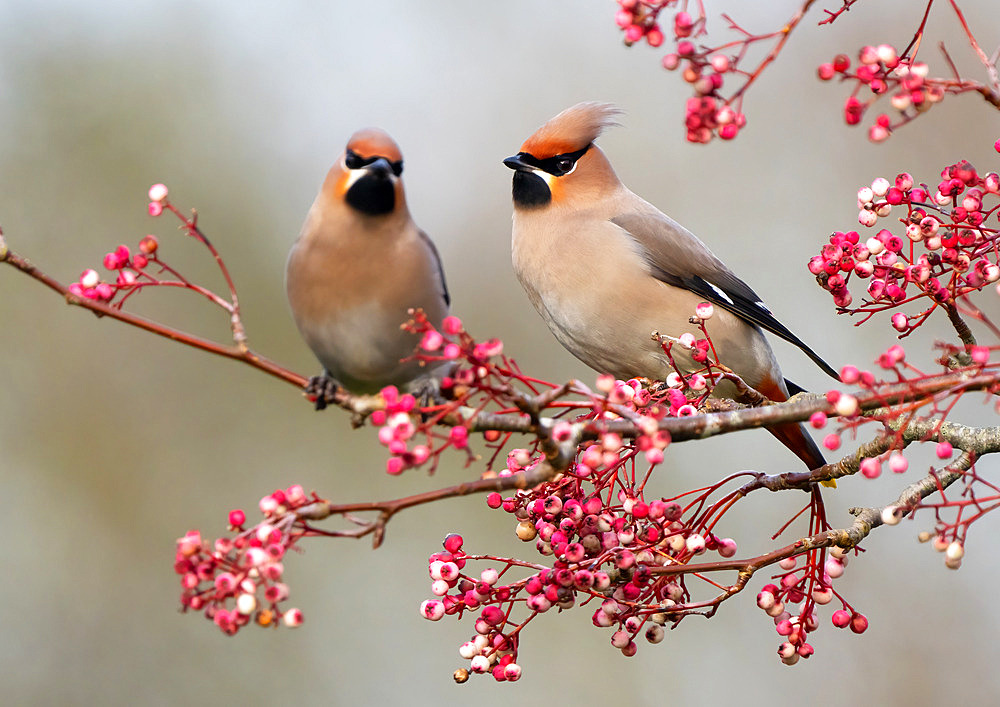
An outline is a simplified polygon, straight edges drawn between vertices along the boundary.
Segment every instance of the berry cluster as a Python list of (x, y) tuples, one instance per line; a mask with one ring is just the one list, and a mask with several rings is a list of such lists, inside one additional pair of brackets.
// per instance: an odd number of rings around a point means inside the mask
[(949, 540), (948, 533), (949, 528), (945, 527), (940, 529), (937, 533), (931, 533), (927, 531), (923, 531), (918, 534), (918, 540), (922, 543), (932, 541), (932, 547), (938, 552), (944, 553), (945, 557), (944, 563), (947, 568), (955, 570), (960, 568), (965, 554), (964, 541), (959, 539)]
[(661, 46), (664, 39), (664, 35), (657, 22), (657, 16), (664, 3), (639, 2), (641, 0), (618, 0), (619, 7), (615, 17), (616, 24), (623, 30), (625, 43), (629, 46), (644, 39), (650, 46), (655, 48)]
[[(626, 656), (635, 655), (639, 635), (652, 644), (664, 640), (664, 623), (679, 621), (687, 611), (688, 594), (682, 578), (657, 573), (656, 569), (684, 564), (708, 550), (728, 559), (737, 553), (735, 540), (719, 537), (706, 528), (681, 519), (685, 511), (677, 502), (660, 499), (645, 502), (641, 489), (627, 482), (620, 438), (607, 434), (600, 445), (589, 446), (581, 461), (560, 480), (504, 498), (498, 493), (488, 496), (487, 505), (511, 513), (518, 521), (515, 533), (523, 542), (532, 542), (540, 555), (553, 557), (550, 567), (496, 557), (470, 556), (461, 551), (461, 537), (451, 536), (445, 542), (445, 553), (436, 553), (428, 559), (432, 593), (438, 598), (423, 602), (420, 613), (431, 620), (476, 610), (475, 635), (459, 649), (473, 673), (491, 672), (497, 680), (511, 679), (509, 666), (517, 659), (521, 631), (537, 614), (598, 602), (591, 621), (599, 628), (617, 627), (610, 642)], [(469, 559), (486, 560), (505, 565), (501, 571), (489, 567), (476, 575), (465, 571)], [(513, 567), (537, 568), (530, 576), (501, 582)], [(511, 462), (512, 468), (539, 463), (521, 450), (519, 462)], [(611, 492), (621, 481), (616, 503), (604, 500), (598, 491)], [(514, 617), (519, 606), (528, 612), (526, 616)]]
[[(699, 49), (691, 39), (704, 33), (705, 15), (695, 18), (686, 11), (679, 11), (673, 16), (672, 29), (677, 49), (662, 58), (662, 66), (669, 71), (680, 70), (684, 81), (691, 85), (695, 95), (687, 100), (685, 116), (686, 140), (705, 144), (716, 136), (726, 140), (733, 139), (746, 124), (745, 115), (720, 96), (726, 74), (736, 71), (737, 59), (723, 49)], [(623, 30), (626, 44), (630, 45), (644, 38), (650, 46), (659, 47), (665, 39), (657, 21), (660, 12), (674, 2), (639, 2), (635, 0), (618, 0), (619, 8), (616, 15), (616, 23)]]
[[(757, 606), (774, 619), (775, 630), (785, 640), (778, 648), (778, 656), (786, 665), (793, 665), (801, 658), (809, 658), (815, 650), (806, 640), (809, 634), (819, 628), (816, 607), (831, 603), (836, 597), (844, 607), (834, 612), (831, 618), (833, 625), (839, 628), (850, 626), (855, 633), (863, 633), (867, 628), (868, 622), (865, 616), (853, 610), (833, 588), (834, 581), (843, 575), (849, 560), (848, 552), (835, 546), (824, 559), (824, 553), (813, 551), (805, 556), (806, 561), (801, 571), (797, 571), (798, 559), (791, 557), (780, 560), (779, 565), (785, 572), (776, 576), (777, 583), (766, 584), (757, 596)], [(801, 604), (801, 608), (793, 615), (786, 607)]]
[(116, 250), (104, 255), (103, 264), (106, 269), (117, 273), (114, 283), (103, 281), (99, 273), (93, 269), (84, 270), (77, 282), (71, 283), (67, 288), (73, 295), (102, 302), (111, 302), (118, 293), (133, 291), (142, 278), (152, 279), (144, 272), (151, 258), (155, 260), (158, 242), (155, 236), (147, 235), (139, 241), (137, 253), (133, 254), (126, 245), (119, 245)]
[[(865, 240), (855, 231), (834, 233), (819, 254), (810, 259), (808, 266), (820, 284), (832, 294), (835, 304), (843, 312), (868, 314), (864, 321), (874, 314), (922, 299), (931, 300), (926, 309), (912, 316), (897, 311), (891, 318), (891, 325), (904, 336), (919, 326), (937, 306), (952, 304), (957, 299), (1000, 279), (1000, 270), (994, 243), (1000, 231), (987, 225), (989, 217), (1000, 209), (1000, 177), (994, 172), (982, 175), (966, 160), (944, 168), (936, 188), (915, 184), (912, 175), (900, 173), (892, 183), (881, 177), (858, 191), (859, 223), (868, 228), (895, 214), (899, 233), (884, 227)], [(851, 307), (853, 300), (849, 287), (852, 276), (867, 281), (867, 297), (861, 306)]]
[[(837, 55), (831, 62), (820, 65), (817, 72), (820, 79), (826, 81), (838, 77), (842, 80), (855, 82), (855, 88), (846, 100), (844, 108), (844, 120), (849, 125), (860, 124), (867, 109), (883, 95), (891, 94), (890, 101), (897, 114), (896, 122), (887, 114), (880, 114), (869, 128), (869, 139), (873, 142), (881, 142), (889, 137), (893, 129), (907, 123), (943, 99), (945, 94), (945, 82), (938, 79), (928, 79), (929, 68), (927, 64), (905, 57), (899, 57), (895, 48), (887, 43), (876, 46), (863, 46), (858, 53), (858, 66), (852, 70), (851, 58), (844, 54)], [(872, 96), (866, 99), (857, 97), (866, 87)]]
[(230, 528), (238, 533), (233, 537), (219, 537), (211, 543), (196, 530), (190, 531), (178, 540), (174, 569), (181, 577), (181, 603), (184, 610), (202, 611), (224, 634), (233, 635), (252, 620), (260, 626), (276, 626), (279, 621), (289, 628), (302, 624), (302, 611), (294, 608), (281, 610), (278, 605), (288, 598), (288, 586), (282, 582), (284, 571), (282, 559), (304, 533), (297, 527), (295, 510), (308, 505), (315, 500), (305, 494), (301, 486), (295, 485), (283, 490), (278, 490), (261, 499), (259, 507), (266, 520), (244, 531), (246, 516), (242, 510), (232, 510), (229, 515)]
[[(444, 417), (469, 404), (476, 394), (490, 390), (496, 383), (509, 375), (502, 358), (503, 345), (499, 338), (477, 343), (466, 333), (459, 317), (449, 316), (442, 321), (442, 332), (435, 329), (422, 311), (415, 310), (411, 312), (413, 318), (404, 326), (421, 336), (415, 357), (428, 365), (446, 362), (454, 364), (440, 382), (440, 393), (445, 403), (427, 408), (418, 408), (416, 398), (410, 394), (401, 394), (395, 386), (388, 386), (379, 392), (385, 406), (369, 415), (371, 422), (379, 427), (378, 439), (393, 455), (387, 460), (386, 473), (397, 475), (408, 469), (420, 466), (430, 459), (435, 466), (439, 455), (449, 447), (461, 450), (467, 449), (469, 432), (467, 426), (452, 425), (443, 437), (436, 427)], [(421, 436), (424, 441), (410, 446), (411, 439)]]
[(686, 139), (690, 142), (707, 143), (715, 136), (728, 140), (733, 139), (746, 124), (746, 117), (720, 96), (725, 74), (735, 71), (735, 62), (728, 54), (709, 49), (699, 50), (693, 42), (685, 38), (690, 36), (695, 24), (688, 13), (680, 12), (675, 16), (674, 29), (678, 41), (676, 51), (663, 56), (662, 66), (669, 71), (680, 70), (683, 80), (691, 86), (695, 95), (687, 100), (685, 114)]

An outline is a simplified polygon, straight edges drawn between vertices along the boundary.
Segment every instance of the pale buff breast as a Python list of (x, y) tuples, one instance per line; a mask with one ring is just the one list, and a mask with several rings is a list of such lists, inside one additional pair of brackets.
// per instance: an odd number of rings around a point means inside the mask
[(295, 321), (304, 338), (324, 367), (336, 379), (354, 392), (371, 392), (389, 384), (401, 384), (419, 376), (423, 369), (417, 362), (399, 363), (412, 354), (419, 339), (399, 327), (409, 319), (408, 308), (423, 308), (433, 323), (439, 324), (448, 311), (442, 295), (436, 259), (411, 223), (401, 230), (389, 232), (353, 230), (348, 234), (323, 232), (322, 224), (309, 220), (288, 259), (286, 286)]
[[(514, 268), (530, 299), (562, 345), (590, 367), (623, 378), (642, 376), (661, 380), (673, 370), (661, 347), (649, 337), (653, 331), (676, 337), (688, 331), (700, 337), (698, 329), (688, 321), (702, 297), (654, 279), (642, 253), (634, 240), (611, 222), (584, 213), (578, 218), (556, 220), (543, 213), (515, 213), (512, 249)], [(709, 331), (721, 361), (743, 376), (751, 386), (761, 381), (775, 365), (773, 354), (760, 331), (717, 306), (715, 315), (709, 322)], [(700, 368), (681, 347), (675, 346), (671, 352), (683, 372)], [(732, 393), (724, 387), (718, 393)]]

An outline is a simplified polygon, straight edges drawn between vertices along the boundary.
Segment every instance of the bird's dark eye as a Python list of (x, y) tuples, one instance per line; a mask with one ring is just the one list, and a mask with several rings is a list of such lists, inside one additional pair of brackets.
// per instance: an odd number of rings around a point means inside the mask
[(358, 154), (351, 150), (347, 150), (344, 161), (347, 168), (352, 170), (360, 168), (364, 166), (365, 162)]
[(398, 177), (402, 175), (403, 169), (403, 161), (399, 160), (391, 163), (391, 168), (394, 175)]
[(520, 153), (518, 156), (523, 163), (532, 167), (536, 167), (556, 177), (561, 177), (571, 172), (575, 168), (577, 161), (591, 148), (589, 144), (582, 149), (572, 152), (564, 153), (541, 159), (536, 158), (530, 154)]

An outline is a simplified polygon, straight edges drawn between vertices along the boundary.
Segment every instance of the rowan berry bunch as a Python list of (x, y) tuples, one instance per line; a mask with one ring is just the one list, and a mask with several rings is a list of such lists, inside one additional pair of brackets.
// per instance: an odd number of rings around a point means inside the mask
[(229, 528), (237, 533), (231, 537), (222, 536), (209, 543), (197, 530), (190, 531), (177, 541), (174, 571), (181, 576), (181, 603), (183, 610), (200, 611), (224, 633), (233, 635), (252, 621), (261, 627), (274, 627), (281, 623), (288, 627), (298, 627), (302, 622), (302, 612), (296, 608), (283, 609), (279, 606), (288, 598), (289, 590), (285, 583), (283, 558), (309, 530), (302, 511), (319, 499), (306, 495), (301, 486), (295, 485), (283, 490), (277, 490), (261, 499), (259, 506), (265, 520), (245, 530), (246, 514), (240, 509), (229, 512)]
[[(661, 498), (646, 501), (644, 486), (669, 440), (655, 435), (628, 445), (617, 435), (608, 431), (583, 449), (576, 462), (560, 478), (504, 498), (499, 492), (488, 495), (487, 506), (512, 514), (517, 521), (516, 536), (526, 543), (532, 543), (542, 562), (465, 553), (459, 535), (445, 540), (445, 552), (429, 556), (432, 593), (437, 597), (421, 604), (421, 614), (431, 620), (473, 613), (475, 633), (458, 651), (470, 664), (455, 674), (462, 681), (471, 673), (489, 673), (497, 680), (511, 680), (521, 676), (517, 660), (523, 630), (539, 614), (585, 604), (593, 607), (592, 621), (597, 628), (616, 628), (610, 643), (628, 657), (637, 651), (636, 637), (655, 644), (663, 640), (665, 623), (675, 624), (702, 604), (691, 603), (683, 575), (658, 575), (656, 569), (675, 568), (710, 550), (727, 559), (736, 553), (736, 542), (710, 531), (711, 515), (692, 502), (686, 510), (678, 502)], [(508, 472), (518, 473), (543, 462), (543, 458), (522, 449), (508, 455)], [(644, 476), (636, 471), (641, 459), (650, 466)], [(490, 565), (473, 574), (470, 563)]]
[(889, 95), (891, 105), (896, 112), (896, 121), (886, 113), (879, 114), (867, 132), (871, 142), (882, 142), (890, 136), (893, 130), (911, 121), (943, 99), (947, 92), (958, 93), (963, 91), (953, 81), (929, 77), (929, 68), (927, 64), (898, 56), (895, 48), (888, 44), (863, 46), (858, 53), (858, 66), (852, 67), (850, 58), (844, 54), (837, 55), (832, 62), (821, 64), (817, 72), (820, 79), (826, 81), (837, 78), (855, 85), (844, 106), (844, 118), (847, 125), (856, 125), (861, 122), (866, 111), (883, 96)]
[[(727, 140), (733, 139), (746, 124), (746, 116), (741, 112), (742, 93), (752, 80), (752, 75), (739, 69), (739, 64), (752, 44), (775, 36), (756, 37), (738, 27), (729, 17), (725, 18), (731, 29), (742, 35), (742, 39), (713, 47), (696, 45), (695, 39), (706, 34), (706, 16), (700, 3), (695, 17), (685, 10), (678, 9), (669, 21), (671, 35), (676, 45), (676, 49), (662, 58), (662, 66), (669, 71), (679, 70), (685, 82), (691, 85), (694, 95), (687, 100), (685, 119), (686, 139), (691, 142), (706, 143), (717, 137)], [(642, 2), (636, 0), (618, 0), (619, 8), (616, 15), (616, 22), (623, 32), (626, 45), (631, 45), (643, 39), (653, 48), (661, 46), (664, 36), (659, 23), (660, 13), (688, 5), (677, 0)], [(742, 87), (727, 98), (722, 93), (726, 76), (747, 79)]]
[[(834, 587), (834, 581), (843, 576), (851, 555), (841, 547), (834, 547), (829, 550), (812, 550), (799, 558), (789, 557), (778, 562), (782, 572), (773, 577), (774, 582), (765, 585), (757, 595), (757, 606), (773, 619), (776, 632), (783, 640), (778, 649), (778, 656), (785, 665), (794, 665), (800, 658), (810, 658), (816, 650), (806, 639), (821, 626), (817, 611), (822, 607), (837, 601), (842, 607), (831, 613), (830, 622), (837, 628), (851, 627), (853, 633), (862, 634), (868, 627), (868, 618), (855, 610)], [(805, 560), (800, 567), (799, 559)]]
[[(685, 114), (686, 140), (705, 144), (717, 136), (727, 141), (736, 137), (748, 121), (742, 107), (744, 95), (771, 62), (777, 59), (791, 33), (796, 29), (816, 0), (805, 0), (785, 25), (772, 32), (754, 33), (723, 13), (722, 18), (734, 39), (718, 44), (697, 44), (697, 40), (708, 35), (708, 19), (704, 3), (681, 0), (619, 0), (615, 20), (628, 47), (643, 40), (654, 49), (664, 44), (664, 25), (676, 48), (661, 59), (664, 69), (680, 72), (684, 81), (692, 86), (694, 95), (687, 100)], [(818, 67), (818, 76), (825, 81), (837, 78), (855, 85), (843, 108), (847, 125), (858, 125), (867, 109), (883, 96), (889, 96), (896, 118), (886, 113), (879, 114), (869, 129), (869, 140), (883, 142), (897, 128), (913, 120), (947, 95), (978, 92), (991, 106), (1000, 109), (1000, 79), (996, 67), (997, 54), (989, 58), (979, 46), (969, 26), (954, 0), (948, 0), (969, 44), (986, 71), (988, 82), (962, 77), (942, 45), (943, 54), (953, 73), (952, 78), (930, 77), (928, 65), (915, 59), (925, 35), (930, 9), (935, 0), (930, 1), (910, 43), (899, 53), (890, 43), (860, 48), (856, 69), (845, 53)], [(858, 1), (846, 0), (837, 11), (826, 10), (820, 25), (831, 24)], [(771, 47), (754, 67), (745, 66), (754, 47)], [(669, 20), (661, 20), (661, 15), (670, 15)]]
[[(124, 311), (126, 303), (138, 293), (149, 288), (177, 288), (193, 292), (207, 299), (227, 313), (236, 346), (245, 349), (245, 337), (234, 283), (222, 258), (197, 225), (197, 212), (187, 217), (168, 199), (168, 188), (163, 184), (154, 184), (149, 189), (148, 213), (155, 218), (167, 210), (180, 220), (182, 230), (205, 247), (213, 257), (228, 287), (228, 297), (217, 293), (209, 288), (191, 281), (164, 260), (157, 236), (150, 234), (140, 239), (135, 252), (123, 243), (103, 257), (103, 268), (113, 274), (112, 278), (101, 275), (97, 270), (90, 268), (83, 271), (77, 281), (67, 285), (67, 295), (108, 306), (112, 315)], [(125, 315), (122, 319), (165, 335), (192, 343), (200, 340), (179, 331), (172, 331), (134, 315)], [(209, 344), (201, 348), (219, 348)]]
[[(553, 425), (552, 436), (556, 441), (573, 441), (573, 427), (584, 421), (598, 431), (601, 421), (629, 414), (641, 432), (631, 441), (608, 429), (596, 432), (593, 442), (580, 444), (573, 462), (555, 479), (504, 497), (499, 491), (487, 495), (487, 505), (515, 516), (517, 538), (533, 545), (539, 557), (533, 560), (467, 553), (460, 535), (448, 536), (441, 551), (428, 557), (432, 598), (420, 606), (422, 616), (435, 622), (447, 616), (473, 615), (475, 634), (459, 648), (459, 654), (470, 663), (456, 671), (455, 679), (463, 683), (472, 674), (489, 674), (498, 681), (520, 678), (519, 650), (526, 626), (541, 613), (590, 605), (594, 627), (614, 629), (609, 642), (627, 657), (636, 654), (640, 642), (659, 643), (665, 636), (664, 626), (674, 627), (689, 614), (712, 615), (724, 600), (741, 589), (742, 584), (717, 594), (720, 585), (706, 580), (698, 571), (737, 568), (724, 562), (736, 554), (737, 542), (716, 532), (726, 513), (741, 498), (740, 473), (704, 488), (668, 498), (648, 498), (646, 487), (671, 440), (656, 423), (672, 412), (665, 394), (650, 395), (634, 381), (602, 381), (597, 386), (608, 394), (590, 414)], [(839, 548), (831, 559), (822, 548), (804, 552), (801, 572), (793, 555), (772, 558), (786, 571), (775, 577), (781, 585), (766, 585), (757, 601), (775, 620), (776, 630), (784, 639), (782, 659), (789, 664), (814, 652), (805, 637), (817, 629), (816, 608), (838, 599), (852, 617), (857, 614), (832, 587), (848, 559)], [(805, 512), (812, 535), (829, 530), (821, 495), (815, 490), (807, 506), (778, 531), (782, 532)], [(517, 448), (508, 454), (505, 475), (525, 473), (546, 462), (545, 454)], [(715, 553), (723, 562), (705, 562), (704, 553)], [(693, 590), (688, 577), (703, 579)], [(708, 597), (693, 594), (710, 590)], [(786, 607), (798, 606), (794, 615)]]
[[(1000, 231), (991, 221), (1000, 208), (1000, 178), (995, 171), (982, 175), (968, 161), (962, 161), (945, 167), (935, 188), (916, 183), (909, 173), (900, 173), (893, 182), (880, 177), (858, 191), (859, 221), (867, 229), (885, 225), (866, 240), (857, 231), (835, 232), (808, 266), (821, 286), (830, 292), (840, 312), (865, 315), (860, 324), (878, 313), (916, 304), (919, 309), (910, 313), (896, 311), (891, 317), (892, 326), (904, 337), (923, 324), (936, 308), (952, 309), (967, 300), (969, 295), (1000, 279), (1000, 257), (994, 246)], [(850, 287), (852, 277), (866, 283), (862, 302), (852, 307), (854, 300)]]
[[(981, 49), (969, 25), (955, 0), (949, 0), (949, 4), (966, 37), (967, 42), (987, 73), (989, 81), (985, 83), (962, 76), (942, 43), (940, 49), (952, 73), (952, 77), (931, 77), (928, 64), (916, 60), (916, 55), (923, 41), (934, 0), (929, 1), (920, 23), (908, 45), (900, 52), (892, 44), (867, 45), (858, 50), (858, 66), (852, 70), (850, 58), (845, 54), (840, 54), (831, 62), (818, 66), (819, 79), (826, 81), (836, 78), (854, 84), (851, 94), (846, 100), (844, 108), (845, 122), (849, 125), (859, 124), (868, 108), (884, 96), (889, 96), (895, 119), (886, 113), (879, 114), (867, 132), (871, 142), (881, 142), (887, 139), (895, 129), (910, 122), (950, 95), (978, 93), (995, 108), (1000, 108), (1000, 76), (997, 71), (997, 53), (990, 57)], [(846, 0), (838, 12), (828, 12), (826, 23), (832, 22), (858, 0)]]

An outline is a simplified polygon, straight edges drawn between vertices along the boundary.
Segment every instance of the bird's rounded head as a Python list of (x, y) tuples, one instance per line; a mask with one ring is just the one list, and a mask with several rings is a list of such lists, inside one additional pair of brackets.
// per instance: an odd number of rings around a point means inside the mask
[(352, 135), (338, 161), (330, 171), (325, 188), (330, 188), (336, 197), (343, 199), (353, 210), (369, 216), (377, 216), (391, 213), (404, 203), (403, 189), (400, 177), (403, 170), (403, 160), (399, 146), (389, 134), (378, 128), (364, 128)]
[(592, 143), (606, 128), (617, 124), (621, 110), (611, 103), (583, 102), (566, 109), (545, 123), (522, 144), (519, 153), (504, 160), (504, 164), (515, 171), (513, 179), (513, 197), (516, 209), (532, 209), (592, 197), (595, 191), (618, 184), (617, 178), (603, 154)]

